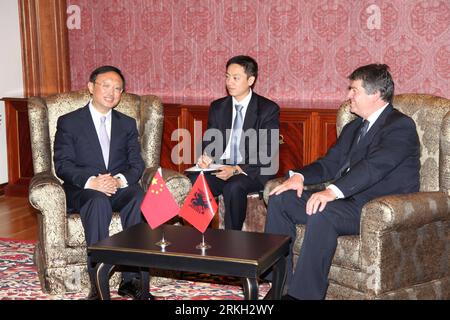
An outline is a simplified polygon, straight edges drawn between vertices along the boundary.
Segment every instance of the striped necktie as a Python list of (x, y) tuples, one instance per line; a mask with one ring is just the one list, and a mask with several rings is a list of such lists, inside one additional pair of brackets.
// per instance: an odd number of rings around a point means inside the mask
[(359, 144), (360, 140), (364, 137), (368, 130), (369, 125), (369, 121), (365, 120), (364, 120), (358, 136), (357, 144)]
[(231, 157), (230, 157), (233, 165), (237, 164), (239, 160), (239, 146), (240, 138), (242, 130), (243, 122), (243, 117), (242, 112), (243, 106), (239, 104), (237, 104), (236, 106), (235, 104), (236, 113), (233, 125), (231, 140)]

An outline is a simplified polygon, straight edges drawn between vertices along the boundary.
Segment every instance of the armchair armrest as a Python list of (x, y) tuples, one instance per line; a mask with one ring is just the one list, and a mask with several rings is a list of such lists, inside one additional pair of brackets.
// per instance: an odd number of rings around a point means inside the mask
[(283, 183), (286, 179), (285, 177), (279, 177), (281, 178), (277, 178), (269, 180), (265, 185), (263, 193), (263, 198), (266, 205), (268, 204), (269, 198), (269, 193), (277, 186)]
[(41, 235), (40, 240), (47, 247), (64, 247), (67, 208), (66, 207), (66, 201), (65, 192), (61, 183), (50, 171), (45, 171), (37, 174), (31, 179), (29, 190), (29, 200), (31, 205), (38, 210), (41, 216), (40, 219), (39, 231)]
[(361, 235), (366, 231), (371, 232), (386, 232), (394, 230), (399, 230), (417, 228), (424, 225), (438, 221), (449, 219), (449, 198), (444, 192), (420, 192), (400, 195), (391, 195), (378, 198), (366, 203), (362, 210), (361, 221)]
[(444, 192), (419, 192), (409, 194), (384, 196), (368, 202), (362, 209), (361, 224), (361, 268), (367, 278), (361, 290), (375, 296), (387, 292), (444, 277), (448, 272), (448, 244), (447, 233), (449, 214), (449, 199)]
[(48, 171), (44, 171), (37, 174), (33, 177), (30, 183), (29, 190), (29, 200), (31, 205), (35, 208), (40, 211), (41, 214), (45, 214), (49, 207), (49, 206), (53, 206), (58, 202), (62, 202), (63, 207), (65, 213), (66, 209), (66, 205), (65, 192), (61, 183), (52, 173)]
[(448, 112), (443, 119), (441, 126), (440, 144), (439, 153), (440, 151), (439, 158), (439, 186), (440, 190), (444, 192), (450, 197), (450, 166), (448, 165), (450, 160), (450, 112)]

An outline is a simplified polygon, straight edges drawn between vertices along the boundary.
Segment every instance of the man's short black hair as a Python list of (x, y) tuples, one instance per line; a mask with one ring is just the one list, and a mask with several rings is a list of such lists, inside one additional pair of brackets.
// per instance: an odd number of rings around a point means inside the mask
[(256, 61), (256, 60), (249, 56), (242, 55), (238, 55), (233, 57), (229, 59), (226, 65), (226, 69), (227, 68), (232, 64), (237, 64), (243, 67), (245, 72), (248, 77), (252, 77), (251, 76), (255, 77), (255, 83), (258, 75), (258, 65)]
[(122, 80), (123, 84), (123, 89), (125, 89), (125, 79), (120, 69), (117, 68), (113, 66), (107, 65), (96, 68), (93, 72), (92, 72), (89, 78), (89, 82), (90, 82), (94, 83), (96, 80), (98, 75), (110, 72), (114, 72), (118, 74)]
[(358, 68), (349, 75), (348, 79), (352, 81), (358, 80), (362, 80), (362, 86), (365, 90), (367, 94), (372, 94), (379, 90), (382, 99), (386, 102), (392, 103), (395, 88), (393, 80), (391, 75), (389, 72), (389, 67), (385, 64), (370, 64)]

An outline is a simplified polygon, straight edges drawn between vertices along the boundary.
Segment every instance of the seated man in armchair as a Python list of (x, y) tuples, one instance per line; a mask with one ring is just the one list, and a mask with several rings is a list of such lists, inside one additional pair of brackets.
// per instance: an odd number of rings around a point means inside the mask
[[(144, 169), (145, 164), (141, 156), (136, 121), (113, 109), (119, 104), (125, 85), (125, 80), (120, 70), (112, 66), (102, 66), (93, 71), (90, 76), (88, 86), (92, 99), (86, 106), (62, 116), (58, 119), (54, 145), (54, 162), (57, 176), (62, 179), (67, 201), (68, 212), (79, 212), (85, 233), (86, 245), (91, 245), (109, 236), (109, 228), (113, 211), (119, 211), (123, 230), (143, 221), (141, 215), (140, 206), (145, 193), (138, 184)], [(140, 283), (135, 272), (122, 272), (123, 278), (118, 291), (119, 295), (138, 298), (140, 293)], [(94, 282), (94, 269), (88, 256), (88, 271), (91, 282), (91, 290), (87, 299), (99, 299)]]
[[(351, 102), (351, 111), (360, 117), (345, 126), (336, 143), (332, 146), (324, 157), (301, 169), (289, 172), (289, 179), (271, 191), (268, 206), (268, 213), (265, 232), (288, 235), (295, 239), (296, 233), (296, 224), (306, 224), (305, 233), (297, 264), (294, 273), (292, 265), (292, 249), (288, 258), (287, 294), (284, 299), (324, 299), (328, 285), (328, 274), (336, 248), (338, 236), (359, 234), (361, 210), (365, 203), (375, 198), (386, 195), (416, 192), (419, 190), (420, 150), (419, 141), (414, 120), (393, 108), (392, 101), (394, 93), (394, 83), (386, 65), (380, 64), (371, 64), (356, 69), (349, 77), (350, 82), (348, 97)], [(316, 184), (331, 180), (333, 182), (324, 190), (318, 192), (304, 191), (304, 184)]]

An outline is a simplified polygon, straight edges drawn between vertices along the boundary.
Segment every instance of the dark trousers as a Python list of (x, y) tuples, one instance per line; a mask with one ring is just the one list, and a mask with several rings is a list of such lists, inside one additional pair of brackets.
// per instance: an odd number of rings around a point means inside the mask
[[(297, 197), (296, 191), (290, 190), (269, 198), (268, 209), (265, 232), (290, 236), (292, 240), (287, 263), (287, 278), (288, 294), (296, 298), (305, 300), (324, 299), (328, 285), (328, 274), (336, 248), (338, 236), (360, 234), (360, 213), (362, 207), (351, 200), (343, 199), (329, 202), (324, 211), (311, 215), (306, 215), (306, 203), (312, 193), (304, 191), (301, 198)], [(296, 237), (296, 224), (302, 224), (306, 225), (305, 233), (296, 267), (293, 273), (292, 247)]]
[[(120, 214), (122, 228), (126, 229), (143, 221), (140, 209), (141, 203), (144, 197), (144, 192), (139, 185), (131, 185), (126, 188), (118, 189), (116, 193), (110, 197), (101, 192), (95, 190), (89, 189), (66, 190), (68, 203), (68, 207), (80, 213), (81, 219), (85, 234), (86, 244), (89, 246), (109, 236), (109, 226), (112, 219), (112, 212), (117, 210)], [(137, 276), (136, 272), (122, 272), (123, 281), (128, 281)], [(88, 256), (87, 262), (89, 275), (92, 282), (95, 269)]]
[[(263, 185), (259, 182), (243, 174), (232, 176), (226, 181), (222, 180), (211, 174), (205, 174), (205, 178), (214, 197), (216, 197), (222, 193), (225, 206), (225, 215), (224, 219), (226, 229), (241, 230), (246, 217), (247, 201), (247, 195), (253, 192), (257, 192), (263, 189)], [(197, 172), (196, 174), (189, 174), (188, 176), (192, 183), (194, 184), (198, 176)]]

